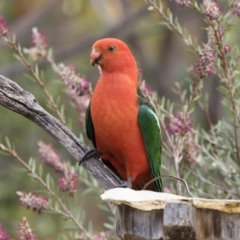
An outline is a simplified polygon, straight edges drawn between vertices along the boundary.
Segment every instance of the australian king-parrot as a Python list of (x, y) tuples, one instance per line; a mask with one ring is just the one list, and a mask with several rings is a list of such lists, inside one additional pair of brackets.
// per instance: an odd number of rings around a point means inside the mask
[[(88, 158), (90, 153), (98, 154), (104, 162), (113, 167), (123, 180), (130, 181), (133, 189), (141, 190), (144, 185), (153, 178), (161, 175), (161, 165), (162, 143), (159, 121), (154, 109), (144, 96), (139, 87), (138, 74), (137, 65), (133, 55), (126, 44), (120, 40), (112, 38), (107, 38), (96, 41), (93, 45), (90, 57), (92, 65), (98, 64), (100, 72), (100, 77), (97, 83), (87, 110), (85, 122), (87, 135), (96, 149), (88, 152), (80, 161)], [(162, 192), (162, 182), (160, 178), (147, 189)]]

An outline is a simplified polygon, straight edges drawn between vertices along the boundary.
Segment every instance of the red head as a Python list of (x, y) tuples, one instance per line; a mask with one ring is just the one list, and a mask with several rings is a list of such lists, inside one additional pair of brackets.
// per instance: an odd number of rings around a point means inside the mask
[(135, 72), (133, 73), (137, 74), (137, 67), (136, 62), (131, 52), (128, 47), (125, 43), (118, 39), (110, 38), (104, 38), (106, 39), (101, 39), (97, 41), (93, 44), (92, 51), (90, 57), (92, 65), (97, 64), (101, 67), (102, 72), (104, 73), (109, 72), (107, 73), (119, 72), (127, 74), (125, 73), (130, 73)]

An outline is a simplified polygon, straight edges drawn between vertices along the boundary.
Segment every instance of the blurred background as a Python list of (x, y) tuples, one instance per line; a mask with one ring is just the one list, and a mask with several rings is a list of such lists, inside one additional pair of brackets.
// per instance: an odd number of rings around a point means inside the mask
[[(92, 44), (100, 38), (111, 37), (119, 38), (127, 43), (134, 54), (146, 80), (149, 86), (158, 92), (159, 96), (165, 96), (173, 101), (178, 100), (172, 91), (175, 82), (183, 82), (188, 75), (187, 68), (196, 61), (196, 57), (188, 53), (180, 37), (164, 26), (157, 23), (162, 19), (157, 13), (149, 12), (147, 3), (143, 0), (134, 1), (130, 0), (83, 0), (9, 0), (0, 2), (0, 15), (3, 16), (11, 32), (15, 34), (21, 46), (28, 48), (32, 45), (31, 33), (34, 26), (48, 38), (48, 45), (52, 47), (56, 62), (62, 62), (66, 65), (74, 65), (79, 73), (91, 81), (94, 88), (99, 75), (98, 70), (90, 65), (89, 58)], [(14, 235), (17, 224), (26, 215), (37, 235), (42, 238), (56, 238), (63, 223), (59, 217), (46, 214), (38, 217), (32, 212), (17, 204), (18, 198), (15, 191), (32, 191), (35, 186), (24, 173), (18, 170), (19, 165), (17, 161), (9, 157), (0, 156), (0, 222), (8, 232)], [(6, 135), (13, 142), (19, 155), (27, 161), (31, 156), (37, 157), (37, 141), (42, 140), (53, 145), (63, 160), (67, 159), (74, 162), (70, 155), (54, 140), (41, 129), (30, 121), (0, 106), (0, 135), (3, 140)], [(24, 75), (27, 71), (23, 65), (14, 58), (12, 50), (1, 39), (0, 44), (0, 74), (17, 82), (21, 87), (34, 94), (41, 105), (46, 108), (45, 97), (36, 83), (28, 80)], [(79, 114), (69, 103), (69, 99), (65, 96), (64, 87), (49, 65), (44, 62), (40, 62), (40, 68), (46, 72), (45, 83), (47, 88), (55, 98), (60, 95), (62, 103), (66, 104), (66, 116), (72, 119), (74, 133), (78, 136), (83, 131), (83, 126), (77, 123)], [(190, 9), (179, 8), (174, 1), (165, 1), (164, 4), (170, 7), (174, 15), (178, 16), (180, 22), (199, 42), (206, 41), (206, 35), (203, 28), (205, 24), (200, 15)], [(104, 214), (97, 206), (101, 200), (99, 196), (94, 195), (80, 196), (79, 200), (86, 209), (88, 219), (92, 220), (96, 231), (102, 230), (102, 223), (107, 220), (109, 214)], [(213, 122), (217, 122), (221, 115), (221, 107), (217, 91), (218, 79), (213, 79), (207, 83), (207, 88), (210, 93), (210, 111)], [(233, 43), (240, 40), (237, 34), (230, 39)], [(206, 119), (199, 116), (201, 124), (205, 124)], [(225, 8), (226, 0), (221, 2), (221, 7)]]

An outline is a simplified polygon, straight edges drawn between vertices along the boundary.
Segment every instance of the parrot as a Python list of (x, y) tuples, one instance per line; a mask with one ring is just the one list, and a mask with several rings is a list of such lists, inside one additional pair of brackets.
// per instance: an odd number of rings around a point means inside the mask
[[(86, 112), (85, 123), (86, 132), (88, 137), (92, 142), (94, 149), (91, 149), (84, 154), (80, 162), (94, 156), (101, 158), (104, 163), (112, 168), (126, 183), (130, 183), (131, 188), (135, 190), (142, 190), (143, 186), (153, 178), (161, 176), (162, 143), (161, 130), (157, 115), (153, 107), (141, 91), (139, 85), (137, 63), (127, 44), (118, 39), (112, 38), (105, 38), (96, 41), (93, 45), (90, 57), (90, 61), (92, 65), (98, 65), (100, 76), (92, 95), (91, 99)], [(162, 181), (160, 177), (146, 189), (158, 192), (162, 192)]]

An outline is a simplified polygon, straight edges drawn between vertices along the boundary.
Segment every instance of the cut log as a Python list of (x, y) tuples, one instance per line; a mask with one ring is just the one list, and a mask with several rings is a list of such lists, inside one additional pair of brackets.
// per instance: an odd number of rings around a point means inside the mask
[(160, 193), (149, 191), (136, 191), (129, 189), (118, 188), (106, 191), (101, 196), (103, 200), (110, 201), (117, 205), (117, 224), (116, 228), (118, 236), (122, 239), (127, 240), (221, 240), (240, 240), (240, 201), (236, 200), (225, 200), (194, 198), (188, 198), (166, 193)]

